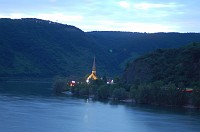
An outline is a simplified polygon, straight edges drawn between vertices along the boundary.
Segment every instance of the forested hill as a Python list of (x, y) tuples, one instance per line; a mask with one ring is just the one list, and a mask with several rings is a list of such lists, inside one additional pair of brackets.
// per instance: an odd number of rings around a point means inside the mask
[(87, 34), (94, 38), (96, 42), (97, 43), (103, 47), (103, 49), (110, 52), (110, 56), (114, 59), (116, 59), (115, 62), (116, 62), (118, 66), (119, 64), (121, 69), (124, 69), (127, 63), (133, 60), (139, 56), (144, 54), (156, 50), (154, 49), (165, 48), (177, 48), (188, 44), (192, 42), (200, 42), (200, 33), (177, 33), (173, 32), (169, 33), (148, 33), (128, 32), (123, 32), (103, 31), (96, 31), (94, 32), (88, 32)]
[(163, 32), (155, 33), (146, 33), (130, 32), (126, 32), (106, 31), (94, 31), (92, 32), (87, 32), (87, 34), (93, 37), (96, 41), (96, 42), (105, 47), (114, 51), (120, 51), (121, 49), (125, 50), (129, 52), (136, 52), (140, 54), (143, 54), (150, 51), (160, 48), (177, 48), (188, 44), (192, 42), (200, 41), (200, 33), (183, 33), (171, 32), (167, 33)]
[[(76, 27), (37, 19), (18, 19), (14, 20), (10, 19), (0, 19), (0, 76), (40, 76), (51, 77), (56, 75), (73, 76), (83, 75), (90, 72), (93, 60), (94, 55), (96, 55), (98, 59), (98, 64), (102, 61), (98, 53), (103, 53), (100, 48), (91, 41), (89, 37), (82, 31)], [(100, 69), (105, 69), (104, 65), (97, 67)]]
[(91, 72), (91, 69), (94, 55), (96, 56), (97, 70), (97, 74), (102, 76), (103, 75), (112, 76), (121, 74), (127, 62), (143, 54), (158, 48), (173, 48), (182, 46), (192, 42), (196, 42), (200, 41), (200, 33), (140, 33), (118, 32), (84, 32), (78, 28), (68, 25), (37, 19), (0, 19), (0, 77), (7, 76), (31, 76), (36, 77), (40, 76), (45, 77), (51, 77), (58, 75), (82, 77)]
[(140, 57), (127, 67), (127, 68), (124, 75), (124, 80), (128, 83), (150, 83), (158, 81), (162, 81), (167, 84), (169, 83), (173, 83), (179, 86), (189, 87), (197, 84), (200, 83), (200, 69), (199, 71), (200, 65), (200, 43), (192, 43), (192, 44), (176, 49), (159, 49), (153, 52)]

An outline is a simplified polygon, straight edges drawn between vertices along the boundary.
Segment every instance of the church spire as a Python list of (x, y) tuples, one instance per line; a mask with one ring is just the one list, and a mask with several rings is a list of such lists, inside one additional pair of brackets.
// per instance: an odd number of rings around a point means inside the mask
[(87, 77), (86, 83), (87, 82), (88, 84), (90, 79), (96, 80), (97, 79), (96, 72), (96, 68), (95, 59), (95, 55), (94, 58), (92, 69), (92, 73)]
[(92, 66), (92, 71), (95, 72), (96, 75), (96, 66), (95, 61), (95, 57), (94, 55), (93, 68)]

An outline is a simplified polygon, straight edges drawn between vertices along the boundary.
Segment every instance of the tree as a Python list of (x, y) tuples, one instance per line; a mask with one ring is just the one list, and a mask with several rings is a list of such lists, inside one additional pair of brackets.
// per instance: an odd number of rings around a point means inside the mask
[(61, 93), (67, 90), (68, 88), (67, 81), (65, 79), (61, 78), (60, 78), (56, 80), (55, 80), (53, 84), (53, 87), (56, 94)]
[(200, 106), (200, 87), (195, 86), (193, 89), (192, 97), (192, 101), (193, 105), (199, 108)]
[(127, 93), (125, 89), (123, 88), (118, 88), (120, 89), (115, 89), (113, 92), (112, 96), (114, 100), (122, 100), (127, 99)]
[(100, 86), (100, 87), (97, 92), (97, 95), (99, 99), (108, 99), (109, 95), (109, 86), (107, 85), (104, 85)]
[(165, 97), (163, 93), (165, 92), (162, 90), (165, 90), (161, 87), (163, 87), (164, 83), (163, 81), (157, 81), (153, 83), (150, 85), (151, 90), (151, 94), (152, 102), (153, 103), (161, 105), (164, 101), (163, 97), (164, 99)]
[(177, 106), (184, 106), (182, 105), (186, 104), (187, 100), (187, 98), (186, 94), (185, 89), (179, 88), (176, 87), (175, 84), (170, 83), (170, 84), (167, 85), (166, 96), (167, 94), (167, 100), (168, 98), (167, 103), (168, 105)]
[(136, 85), (132, 85), (130, 89), (130, 98), (134, 100), (135, 100), (136, 104), (138, 102), (137, 98), (135, 97), (137, 97), (137, 93), (138, 87)]

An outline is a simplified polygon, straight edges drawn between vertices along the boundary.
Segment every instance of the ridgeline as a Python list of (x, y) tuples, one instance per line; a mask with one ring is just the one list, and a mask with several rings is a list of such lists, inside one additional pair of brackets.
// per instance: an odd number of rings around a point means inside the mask
[(142, 33), (120, 32), (85, 32), (73, 26), (37, 19), (0, 19), (0, 77), (52, 77), (56, 75), (62, 75), (68, 77), (83, 77), (90, 72), (94, 55), (96, 56), (97, 70), (97, 74), (101, 76), (105, 75), (109, 76), (113, 76), (121, 74), (126, 66), (126, 63), (133, 60), (139, 56), (159, 48), (177, 48), (192, 42), (196, 42), (200, 41), (200, 33)]

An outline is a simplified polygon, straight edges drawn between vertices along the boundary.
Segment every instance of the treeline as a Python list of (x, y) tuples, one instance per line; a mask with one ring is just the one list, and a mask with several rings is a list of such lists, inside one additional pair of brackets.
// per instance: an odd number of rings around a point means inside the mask
[(141, 84), (137, 85), (133, 84), (132, 85), (124, 84), (120, 82), (118, 82), (114, 84), (106, 84), (106, 82), (102, 80), (98, 80), (92, 81), (88, 84), (84, 82), (75, 85), (75, 86), (71, 87), (68, 85), (66, 80), (59, 79), (61, 80), (57, 80), (54, 84), (54, 88), (55, 92), (60, 94), (61, 93), (66, 91), (70, 91), (73, 95), (73, 96), (80, 97), (91, 97), (95, 99), (106, 100), (108, 99), (116, 101), (123, 101), (134, 102), (140, 104), (147, 104), (163, 106), (177, 106), (181, 107), (187, 105), (192, 105), (199, 108), (200, 106), (200, 82), (197, 86), (193, 87), (193, 92), (187, 92), (185, 87), (178, 87), (174, 84), (173, 83), (165, 84), (164, 82), (160, 81), (155, 82), (147, 84)]
[(124, 74), (123, 79), (125, 83), (135, 84), (140, 83), (149, 83), (159, 81), (159, 80), (164, 82), (164, 84), (173, 83), (178, 87), (193, 87), (197, 85), (200, 81), (200, 69), (199, 71), (200, 63), (200, 43), (196, 42), (195, 42), (181, 48), (175, 49), (159, 49), (155, 51), (140, 57), (136, 59), (133, 63), (129, 64)]
[(74, 96), (83, 97), (91, 97), (95, 99), (103, 99), (103, 100), (107, 99), (120, 100), (124, 100), (129, 98), (129, 90), (124, 87), (126, 85), (122, 85), (121, 83), (110, 84), (107, 84), (107, 81), (103, 79), (101, 81), (100, 79), (96, 80), (91, 80), (89, 84), (84, 81), (77, 83), (73, 86), (70, 86), (70, 82), (67, 81), (67, 79), (59, 78), (54, 81), (53, 87), (56, 94), (59, 94), (66, 91), (70, 91)]
[[(178, 49), (159, 49), (155, 51), (140, 57), (131, 64), (129, 64), (126, 70), (122, 79), (124, 83), (131, 85), (130, 93), (131, 97), (135, 99), (136, 102), (148, 104), (164, 105), (181, 106), (189, 104), (192, 104), (197, 107), (200, 107), (200, 69), (199, 71), (200, 63), (200, 43), (196, 42)], [(194, 89), (191, 93), (186, 93), (186, 88)]]
[(131, 85), (130, 90), (130, 94), (131, 98), (136, 99), (134, 100), (138, 103), (147, 104), (161, 105), (174, 106), (179, 106), (192, 105), (196, 107), (200, 107), (200, 83), (191, 89), (193, 89), (193, 91), (187, 92), (187, 89), (184, 87), (177, 87), (175, 84), (171, 83), (165, 84), (165, 83), (161, 81), (156, 81), (158, 82), (152, 82), (154, 83), (135, 85)]

